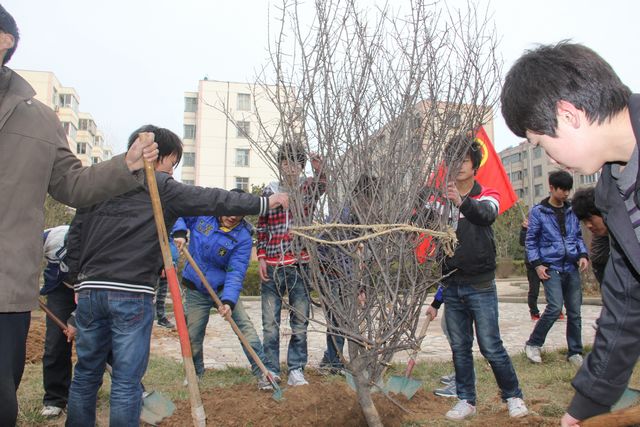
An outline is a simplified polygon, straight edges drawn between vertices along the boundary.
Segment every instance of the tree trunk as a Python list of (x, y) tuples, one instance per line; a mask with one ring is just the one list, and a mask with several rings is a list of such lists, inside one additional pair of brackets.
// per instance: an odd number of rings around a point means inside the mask
[(354, 378), (356, 386), (356, 391), (359, 403), (368, 426), (371, 427), (383, 427), (383, 424), (371, 397), (371, 387), (369, 383), (370, 381), (367, 377), (367, 372), (362, 370), (354, 373)]

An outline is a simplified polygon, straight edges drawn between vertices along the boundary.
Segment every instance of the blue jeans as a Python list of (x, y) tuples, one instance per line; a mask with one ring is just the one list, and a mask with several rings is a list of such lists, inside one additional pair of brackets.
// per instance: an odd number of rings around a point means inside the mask
[(578, 271), (568, 272), (560, 272), (548, 269), (549, 279), (543, 282), (547, 303), (546, 307), (541, 317), (536, 324), (526, 345), (542, 347), (549, 331), (560, 315), (563, 303), (566, 309), (567, 321), (566, 335), (568, 348), (568, 357), (577, 354), (582, 354), (583, 349), (581, 337), (581, 316), (582, 294), (580, 275)]
[(495, 281), (483, 285), (451, 284), (445, 288), (443, 294), (446, 311), (445, 321), (449, 334), (456, 377), (457, 398), (466, 400), (474, 406), (476, 402), (475, 375), (472, 348), (474, 337), (473, 331), (474, 325), (480, 351), (490, 364), (501, 392), (501, 396), (503, 400), (514, 397), (523, 397), (511, 360), (504, 347), (500, 335), (498, 317), (498, 305)]
[[(203, 350), (203, 343), (211, 309), (216, 307), (214, 301), (208, 296), (196, 290), (185, 288), (185, 297), (186, 319), (196, 373), (199, 377), (204, 374)], [(232, 312), (232, 318), (238, 327), (260, 359), (264, 362), (265, 358), (262, 344), (258, 335), (250, 318), (246, 312), (240, 300), (239, 299)], [(242, 348), (251, 365), (252, 373), (257, 377), (261, 377), (262, 374), (258, 366), (243, 345)]]
[[(337, 335), (332, 327), (338, 327), (337, 323), (332, 311), (332, 307), (327, 307), (327, 317), (326, 321), (327, 325), (326, 344), (326, 350), (324, 353), (322, 362), (336, 368), (343, 368), (343, 364), (339, 356), (343, 353), (345, 338), (341, 335)], [(342, 294), (340, 286), (342, 282), (336, 278), (328, 278), (334, 300), (339, 300)]]
[(307, 332), (310, 309), (310, 300), (307, 287), (300, 271), (305, 266), (293, 265), (275, 267), (269, 266), (267, 271), (270, 278), (269, 282), (263, 282), (261, 292), (263, 331), (263, 341), (266, 358), (266, 365), (269, 370), (279, 375), (280, 371), (279, 352), (281, 315), (282, 301), (287, 292), (290, 307), (290, 325), (292, 333), (288, 348), (287, 363), (289, 371), (296, 369), (304, 369), (308, 360), (307, 347)]
[(95, 426), (95, 419), (97, 392), (101, 385), (108, 356), (112, 352), (112, 383), (110, 397), (110, 425), (119, 426), (138, 426), (142, 404), (142, 390), (141, 380), (148, 365), (151, 332), (154, 317), (153, 296), (149, 294), (104, 290), (85, 290), (78, 293), (78, 303), (76, 311), (76, 322), (78, 331), (76, 341), (77, 361), (69, 394), (67, 426)]

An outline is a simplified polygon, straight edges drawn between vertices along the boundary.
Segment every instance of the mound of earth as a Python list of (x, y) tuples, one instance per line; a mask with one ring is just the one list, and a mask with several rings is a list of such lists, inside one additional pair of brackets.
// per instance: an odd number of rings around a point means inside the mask
[[(345, 382), (329, 378), (325, 378), (307, 371), (308, 386), (294, 387), (283, 386), (284, 400), (277, 402), (271, 398), (271, 393), (257, 391), (255, 384), (246, 384), (223, 388), (208, 389), (202, 393), (202, 399), (207, 418), (207, 425), (231, 426), (367, 426), (357, 401), (356, 394)], [(401, 409), (384, 396), (378, 393), (374, 395), (374, 401), (385, 426), (403, 426), (412, 422), (427, 425), (436, 420), (442, 421), (446, 412), (455, 403), (453, 399), (440, 398), (421, 389), (410, 401), (403, 396), (392, 396), (406, 411)], [(489, 407), (478, 407), (479, 413), (468, 425), (497, 427), (502, 426), (556, 426), (560, 420), (532, 415), (518, 420), (510, 419), (504, 404), (496, 397)], [(164, 426), (192, 426), (191, 409), (188, 401), (180, 401), (173, 416), (160, 424)], [(533, 404), (532, 411), (545, 402), (541, 401)]]

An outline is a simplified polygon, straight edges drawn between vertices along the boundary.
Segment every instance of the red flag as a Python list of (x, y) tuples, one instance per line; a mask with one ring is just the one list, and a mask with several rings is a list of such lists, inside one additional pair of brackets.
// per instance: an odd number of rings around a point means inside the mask
[(476, 175), (476, 180), (484, 186), (495, 189), (500, 195), (499, 215), (507, 210), (515, 204), (518, 198), (513, 189), (511, 183), (501, 162), (484, 128), (481, 125), (476, 132), (475, 141), (482, 147), (483, 155), (481, 163)]

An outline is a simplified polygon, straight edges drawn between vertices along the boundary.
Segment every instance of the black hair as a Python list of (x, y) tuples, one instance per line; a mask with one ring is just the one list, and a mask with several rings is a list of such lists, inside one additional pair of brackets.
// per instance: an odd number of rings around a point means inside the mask
[(307, 156), (304, 149), (301, 145), (294, 144), (289, 142), (283, 144), (280, 149), (278, 153), (278, 164), (285, 160), (298, 163), (303, 169), (306, 166)]
[(565, 190), (571, 190), (573, 186), (573, 179), (571, 175), (567, 172), (563, 170), (557, 170), (549, 174), (548, 181), (551, 186), (555, 188), (559, 188)]
[(379, 191), (379, 181), (377, 177), (365, 174), (361, 174), (353, 190), (354, 197), (362, 197), (372, 201)]
[(471, 160), (474, 173), (478, 170), (481, 164), (483, 155), (481, 145), (473, 139), (473, 135), (470, 131), (465, 134), (459, 134), (450, 139), (445, 149), (445, 161), (449, 166), (457, 158), (455, 154), (463, 152), (464, 156), (461, 157), (462, 161), (468, 155)]
[(234, 188), (228, 191), (232, 192), (241, 193), (245, 193), (245, 191), (243, 189), (239, 188)]
[(584, 112), (591, 124), (596, 121), (600, 124), (627, 107), (631, 92), (622, 82), (610, 65), (594, 51), (583, 45), (571, 43), (565, 40), (555, 45), (542, 45), (535, 49), (526, 51), (516, 62), (507, 73), (501, 94), (501, 111), (507, 125), (513, 133), (521, 137), (526, 137), (526, 130), (552, 137), (556, 136), (557, 122), (557, 103), (562, 100), (569, 102)]
[(8, 49), (3, 59), (2, 65), (4, 65), (9, 61), (16, 49), (18, 45), (19, 39), (19, 31), (16, 23), (12, 15), (8, 13), (4, 7), (0, 4), (0, 31), (12, 35), (14, 39), (14, 45), (12, 48)]
[(176, 153), (176, 165), (180, 162), (183, 151), (182, 141), (175, 133), (165, 128), (160, 128), (156, 126), (148, 124), (140, 127), (131, 134), (128, 141), (128, 148), (130, 148), (137, 138), (139, 133), (146, 132), (153, 132), (155, 135), (155, 141), (158, 145), (159, 154), (158, 155), (158, 161), (161, 161), (165, 157)]
[(586, 220), (595, 215), (602, 217), (602, 213), (595, 205), (595, 192), (593, 187), (577, 189), (571, 202), (572, 209), (580, 221), (581, 220)]

